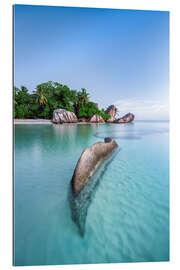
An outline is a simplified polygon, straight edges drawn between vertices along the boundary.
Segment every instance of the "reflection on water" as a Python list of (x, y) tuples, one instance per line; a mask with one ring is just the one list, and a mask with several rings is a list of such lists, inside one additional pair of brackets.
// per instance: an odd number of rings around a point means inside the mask
[[(94, 125), (88, 125), (66, 124), (61, 125), (24, 125), (20, 125), (16, 128), (19, 130), (15, 134), (15, 138), (17, 142), (18, 140), (18, 145), (15, 144), (17, 151), (22, 151), (23, 149), (26, 151), (33, 148), (37, 150), (39, 147), (39, 150), (43, 150), (43, 152), (47, 151), (51, 151), (51, 152), (64, 149), (66, 152), (71, 150), (79, 145), (84, 146), (88, 145), (88, 142), (92, 135), (93, 131), (95, 127)], [(26, 138), (26, 140), (23, 139)]]
[[(112, 138), (116, 139), (120, 138), (118, 139), (136, 140), (141, 139), (143, 136), (156, 134), (167, 133), (169, 132), (169, 128), (165, 127), (159, 127), (153, 128), (151, 127), (146, 129), (138, 128), (134, 128), (134, 123), (132, 122), (133, 123), (123, 124), (111, 124), (111, 128), (107, 131), (103, 132), (98, 132), (93, 135), (98, 138), (103, 138), (106, 136), (112, 137)], [(116, 125), (122, 127), (117, 130), (117, 129)]]

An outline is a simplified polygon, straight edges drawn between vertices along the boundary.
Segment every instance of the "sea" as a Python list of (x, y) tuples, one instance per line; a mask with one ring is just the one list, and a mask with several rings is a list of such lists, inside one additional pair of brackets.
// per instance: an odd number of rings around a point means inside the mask
[[(127, 124), (66, 124), (58, 125), (48, 124), (44, 125), (19, 124), (14, 127), (14, 254), (14, 266), (84, 264), (169, 261), (169, 121), (136, 121)], [(117, 142), (118, 147), (108, 163), (100, 168), (96, 178), (97, 183), (93, 188), (90, 195), (86, 199), (87, 203), (80, 203), (84, 212), (83, 235), (73, 217), (73, 209), (69, 194), (71, 189), (71, 179), (78, 160), (83, 150), (96, 142), (103, 141), (105, 137), (111, 137)]]

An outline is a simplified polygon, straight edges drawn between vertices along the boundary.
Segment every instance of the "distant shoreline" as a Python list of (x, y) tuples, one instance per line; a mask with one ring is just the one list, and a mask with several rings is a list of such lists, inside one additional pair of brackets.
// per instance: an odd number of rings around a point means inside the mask
[[(57, 125), (53, 123), (52, 120), (44, 119), (13, 119), (14, 124), (48, 124)], [(158, 122), (156, 123), (161, 122), (169, 122), (169, 120), (136, 120), (136, 122)], [(83, 122), (78, 122), (76, 123), (63, 123), (66, 124), (91, 124), (89, 125), (98, 124), (107, 124), (106, 122), (104, 123), (99, 123)]]
[[(14, 119), (14, 124), (47, 124), (58, 125), (54, 123), (50, 120), (44, 119)], [(89, 125), (98, 124), (107, 124), (105, 123), (99, 123), (83, 122), (77, 122), (75, 123), (63, 123), (63, 125), (66, 124), (91, 124)]]

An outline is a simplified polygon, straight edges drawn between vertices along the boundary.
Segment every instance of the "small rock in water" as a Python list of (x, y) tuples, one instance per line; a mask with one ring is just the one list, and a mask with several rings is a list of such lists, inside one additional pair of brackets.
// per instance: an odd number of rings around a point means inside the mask
[(115, 120), (114, 122), (117, 123), (128, 123), (134, 120), (135, 116), (133, 115), (135, 114), (129, 113), (125, 115), (121, 118)]
[(111, 142), (112, 140), (112, 138), (110, 137), (106, 137), (105, 139), (104, 137), (104, 142), (107, 143)]

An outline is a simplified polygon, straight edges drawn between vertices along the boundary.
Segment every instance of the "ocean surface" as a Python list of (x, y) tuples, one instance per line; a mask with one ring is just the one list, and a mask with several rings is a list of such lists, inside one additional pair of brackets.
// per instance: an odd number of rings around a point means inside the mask
[[(135, 121), (128, 124), (92, 124), (78, 125), (74, 124), (52, 125), (15, 125), (14, 156), (14, 266), (38, 265), (79, 264), (104, 263), (137, 262), (169, 261), (169, 122), (157, 121)], [(72, 219), (72, 212), (69, 200), (70, 183), (75, 166), (83, 150), (87, 147), (99, 141), (103, 141), (104, 137), (113, 137), (117, 142), (119, 146), (111, 160), (102, 170), (97, 177), (99, 181), (92, 194), (87, 210), (87, 214), (85, 218), (84, 235), (80, 234), (78, 226)]]

